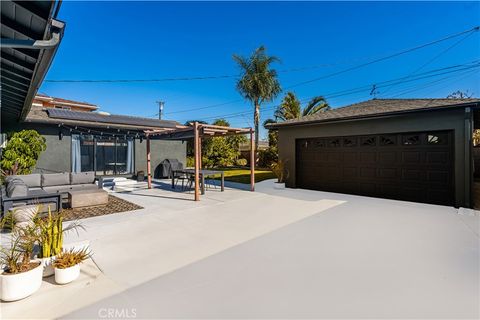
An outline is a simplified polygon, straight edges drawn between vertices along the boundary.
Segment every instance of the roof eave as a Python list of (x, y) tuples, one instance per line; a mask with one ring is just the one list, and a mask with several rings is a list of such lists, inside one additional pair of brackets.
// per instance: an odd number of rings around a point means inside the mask
[(380, 118), (389, 117), (393, 117), (403, 115), (410, 113), (424, 112), (429, 111), (439, 111), (461, 107), (480, 107), (480, 102), (467, 102), (464, 103), (446, 106), (425, 108), (421, 109), (407, 110), (396, 111), (392, 112), (367, 115), (360, 115), (347, 117), (327, 119), (322, 119), (309, 121), (299, 122), (272, 123), (265, 126), (266, 129), (273, 130), (277, 130), (284, 127), (288, 127), (318, 124), (340, 122)]
[(52, 32), (58, 33), (60, 38), (59, 42), (52, 48), (45, 49), (41, 49), (39, 57), (39, 62), (37, 62), (32, 79), (31, 83), (28, 90), (24, 103), (20, 118), (20, 120), (24, 120), (30, 111), (32, 106), (33, 100), (39, 88), (43, 81), (57, 51), (63, 37), (64, 27), (65, 29), (65, 23), (59, 20), (53, 19), (51, 23), (52, 28)]

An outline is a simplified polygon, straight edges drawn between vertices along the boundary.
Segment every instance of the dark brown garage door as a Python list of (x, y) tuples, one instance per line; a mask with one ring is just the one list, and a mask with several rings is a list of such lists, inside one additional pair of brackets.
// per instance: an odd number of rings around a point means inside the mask
[(429, 132), (319, 138), (297, 139), (296, 144), (296, 186), (302, 188), (386, 198), (447, 205), (454, 205), (453, 170), (453, 135), (451, 131)]

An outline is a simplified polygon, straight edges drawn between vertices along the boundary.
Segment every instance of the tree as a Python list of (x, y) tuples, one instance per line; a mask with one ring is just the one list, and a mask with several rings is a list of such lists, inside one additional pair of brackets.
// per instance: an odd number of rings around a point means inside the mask
[(472, 97), (472, 94), (468, 92), (468, 90), (464, 92), (460, 90), (459, 90), (455, 92), (454, 92), (447, 96), (448, 99), (467, 99)]
[[(206, 167), (229, 166), (234, 164), (240, 154), (239, 147), (240, 144), (247, 141), (246, 137), (242, 135), (232, 135), (225, 137), (214, 137), (206, 139), (203, 139), (202, 146), (203, 155), (202, 160)], [(224, 119), (217, 119), (212, 123), (213, 125), (230, 127), (230, 124)]]
[(264, 128), (268, 130), (268, 141), (269, 147), (275, 147), (277, 146), (278, 138), (278, 132), (275, 130), (268, 129), (266, 126), (269, 124), (272, 124), (278, 122), (272, 119), (268, 119), (263, 122), (263, 124)]
[(275, 118), (278, 120), (284, 121), (314, 114), (320, 112), (326, 111), (330, 109), (330, 107), (327, 102), (322, 96), (319, 96), (312, 98), (302, 111), (300, 100), (297, 99), (296, 95), (292, 92), (288, 92), (284, 98), (279, 106), (274, 113)]
[(34, 168), (41, 153), (46, 150), (46, 142), (44, 137), (34, 130), (23, 130), (18, 132), (13, 133), (9, 139), (5, 149), (3, 151), (2, 158), (0, 161), (0, 165), (3, 175), (30, 174), (33, 168)]
[(241, 70), (242, 74), (237, 83), (237, 90), (242, 96), (253, 104), (254, 108), (255, 143), (255, 153), (257, 153), (259, 141), (259, 131), (260, 109), (263, 102), (269, 102), (276, 98), (281, 91), (280, 83), (277, 78), (277, 71), (271, 68), (272, 63), (280, 61), (277, 57), (267, 55), (265, 46), (261, 46), (252, 53), (250, 57), (244, 57), (234, 54), (232, 59), (237, 63)]

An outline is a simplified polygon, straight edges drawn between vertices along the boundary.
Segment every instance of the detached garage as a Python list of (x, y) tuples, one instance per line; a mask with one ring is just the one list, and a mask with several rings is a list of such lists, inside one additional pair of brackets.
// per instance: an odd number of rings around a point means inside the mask
[(279, 157), (286, 162), (287, 178), (287, 187), (318, 190), (452, 206), (472, 207), (473, 164), (472, 137), (479, 99), (374, 99), (371, 100), (271, 125), (270, 129), (278, 129)]

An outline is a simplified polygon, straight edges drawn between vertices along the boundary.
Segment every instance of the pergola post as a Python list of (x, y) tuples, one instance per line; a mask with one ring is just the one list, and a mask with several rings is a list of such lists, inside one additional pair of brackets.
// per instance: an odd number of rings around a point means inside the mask
[(251, 191), (253, 192), (255, 189), (255, 146), (254, 135), (254, 131), (251, 127), (250, 130), (250, 169)]
[(200, 141), (199, 137), (198, 122), (194, 122), (194, 160), (195, 165), (194, 176), (194, 197), (195, 201), (199, 201), (200, 200), (199, 187), (199, 167), (200, 163), (199, 150), (200, 152), (199, 141)]
[(199, 133), (198, 141), (199, 139), (198, 143), (199, 153), (199, 168), (201, 171), (202, 167), (202, 138), (200, 134)]
[(150, 142), (150, 138), (148, 134), (146, 134), (146, 142), (147, 160), (147, 173), (148, 189), (151, 189), (152, 180), (151, 173), (151, 153)]

